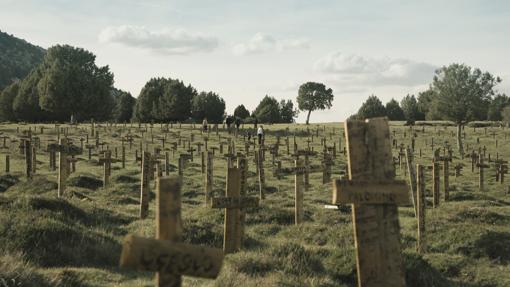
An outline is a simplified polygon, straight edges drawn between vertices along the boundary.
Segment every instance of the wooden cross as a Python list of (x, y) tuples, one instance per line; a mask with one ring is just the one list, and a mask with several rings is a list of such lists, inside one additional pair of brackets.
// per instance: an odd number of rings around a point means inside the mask
[(240, 216), (240, 210), (249, 207), (257, 207), (259, 204), (259, 198), (255, 197), (240, 196), (241, 177), (240, 168), (228, 168), (226, 196), (224, 197), (216, 197), (212, 199), (212, 208), (225, 208), (224, 235), (224, 252), (225, 254), (237, 252), (241, 249), (242, 237), (242, 233), (244, 222), (244, 218)]
[(304, 175), (306, 171), (302, 160), (296, 158), (295, 163), (295, 224), (297, 225), (302, 223), (304, 218), (303, 204), (304, 190)]
[(334, 185), (333, 198), (333, 204), (342, 204), (351, 203), (355, 238), (358, 281), (358, 286), (368, 287), (377, 286), (405, 286), (405, 276), (401, 257), (400, 230), (397, 205), (410, 204), (409, 192), (405, 181), (396, 181), (394, 167), (391, 162), (392, 158), (388, 123), (386, 118), (374, 118), (364, 121), (346, 121), (345, 127), (348, 156), (349, 180), (337, 180)]
[(158, 178), (156, 198), (157, 202), (156, 219), (156, 239), (144, 238), (132, 235), (128, 235), (124, 240), (120, 261), (120, 267), (144, 271), (153, 271), (158, 272), (156, 278), (156, 286), (178, 287), (182, 286), (182, 275), (206, 278), (216, 278), (220, 272), (223, 260), (223, 255), (221, 249), (211, 248), (181, 243), (182, 226), (181, 211), (181, 187), (180, 178), (176, 177)]
[(111, 151), (108, 150), (103, 152), (103, 157), (99, 159), (99, 163), (102, 164), (103, 164), (103, 188), (105, 188), (107, 187), (109, 183), (109, 179), (111, 174), (111, 165), (113, 161), (111, 157)]
[(207, 207), (211, 204), (211, 198), (214, 196), (212, 195), (213, 189), (213, 153), (211, 152), (203, 152), (206, 153), (205, 166), (206, 171), (204, 174), (204, 185), (205, 201)]
[(484, 190), (484, 168), (489, 168), (489, 165), (484, 164), (484, 158), (482, 154), (479, 155), (479, 160), (477, 166), (479, 169), (479, 190), (482, 191)]
[(143, 151), (142, 156), (142, 165), (141, 180), (140, 203), (140, 218), (143, 219), (148, 216), (149, 197), (150, 187), (150, 175), (152, 167), (151, 164), (152, 161), (150, 152)]
[(418, 164), (416, 165), (417, 177), (416, 204), (416, 215), (418, 228), (417, 233), (417, 249), (418, 253), (425, 253), (427, 248), (425, 236), (425, 232), (426, 228), (425, 227), (426, 208), (425, 185), (424, 167)]

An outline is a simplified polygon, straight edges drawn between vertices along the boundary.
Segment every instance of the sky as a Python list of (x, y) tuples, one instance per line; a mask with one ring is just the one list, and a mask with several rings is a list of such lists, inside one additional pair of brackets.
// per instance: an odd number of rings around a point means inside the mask
[[(482, 69), (502, 78), (503, 82), (496, 89), (510, 95), (510, 0), (434, 0), (424, 1), (402, 0), (329, 1), (321, 0), (194, 1), (132, 0), (0, 0), (0, 30), (45, 48), (58, 44), (67, 44), (87, 49), (97, 55), (96, 62), (100, 66), (108, 65), (115, 76), (115, 86), (137, 97), (147, 81), (154, 77), (177, 78), (201, 91), (213, 91), (225, 99), (228, 113), (232, 113), (237, 105), (244, 104), (251, 112), (265, 95), (296, 101), (299, 85), (309, 81), (320, 82), (332, 89), (335, 97), (331, 110), (312, 112), (311, 122), (339, 122), (356, 112), (362, 103), (372, 94), (376, 95), (385, 103), (392, 98), (400, 100), (407, 94), (416, 94), (427, 89), (437, 68), (454, 63), (462, 63)], [(307, 112), (300, 112), (296, 122), (304, 122)]]

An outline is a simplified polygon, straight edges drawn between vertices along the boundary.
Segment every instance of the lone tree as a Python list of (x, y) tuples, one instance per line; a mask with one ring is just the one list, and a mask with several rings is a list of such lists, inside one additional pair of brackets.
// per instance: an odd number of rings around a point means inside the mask
[(299, 88), (297, 100), (299, 110), (304, 111), (308, 111), (306, 122), (308, 126), (311, 112), (317, 110), (322, 110), (331, 108), (333, 99), (334, 99), (333, 90), (330, 88), (326, 88), (325, 84), (313, 82), (308, 82), (303, 84)]
[(451, 64), (436, 71), (431, 88), (436, 95), (430, 108), (437, 110), (428, 112), (437, 112), (442, 118), (453, 121), (457, 124), (457, 142), (459, 153), (463, 158), (463, 148), (461, 134), (462, 125), (470, 121), (477, 119), (486, 119), (488, 107), (492, 98), (496, 93), (495, 86), (502, 81), (499, 77), (495, 77), (491, 74), (487, 72), (482, 72), (479, 68), (474, 69), (463, 64)]

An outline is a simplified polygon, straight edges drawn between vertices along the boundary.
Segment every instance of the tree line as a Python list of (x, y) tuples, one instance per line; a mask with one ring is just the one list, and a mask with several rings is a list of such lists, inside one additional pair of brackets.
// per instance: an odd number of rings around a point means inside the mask
[(510, 108), (510, 98), (495, 88), (502, 81), (488, 72), (483, 72), (477, 68), (473, 68), (463, 64), (451, 64), (437, 70), (428, 89), (415, 95), (406, 95), (399, 103), (393, 98), (384, 105), (377, 96), (371, 95), (361, 106), (356, 114), (350, 117), (360, 119), (383, 116), (387, 116), (390, 120), (405, 121), (409, 124), (413, 124), (417, 121), (430, 120), (449, 120), (461, 125), (471, 121), (501, 121), (505, 119), (505, 108)]
[[(206, 117), (210, 123), (220, 123), (227, 117), (225, 100), (213, 91), (198, 91), (190, 85), (185, 85), (182, 80), (167, 78), (152, 78), (145, 85), (136, 99), (128, 92), (114, 88), (114, 76), (108, 66), (96, 66), (95, 55), (87, 50), (66, 45), (56, 45), (47, 50), (40, 64), (36, 66), (22, 79), (15, 81), (0, 92), (0, 121), (49, 122), (66, 122), (72, 118), (79, 122), (94, 120), (101, 121), (127, 122), (131, 121), (144, 122), (174, 122), (201, 121)], [(244, 105), (237, 106), (231, 116), (241, 119), (245, 122), (276, 123), (293, 123), (300, 110), (308, 111), (308, 120), (312, 110), (330, 108), (333, 97), (332, 90), (319, 83), (305, 83), (300, 87), (297, 100), (299, 107), (295, 107), (292, 100), (282, 100), (266, 95), (251, 113)]]

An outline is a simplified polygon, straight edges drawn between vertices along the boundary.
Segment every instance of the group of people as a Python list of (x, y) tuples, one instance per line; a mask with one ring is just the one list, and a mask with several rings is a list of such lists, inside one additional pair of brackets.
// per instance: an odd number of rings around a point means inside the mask
[[(236, 116), (235, 120), (233, 116), (227, 116), (225, 120), (225, 122), (230, 134), (230, 127), (234, 122), (237, 130), (238, 131), (241, 125), (241, 119), (237, 117)], [(264, 136), (264, 130), (262, 125), (257, 128), (257, 121), (255, 121), (254, 125), (257, 130), (258, 143), (259, 145), (263, 144)], [(202, 125), (203, 131), (204, 133), (208, 132), (208, 123), (207, 118), (204, 118)], [(251, 139), (251, 132), (249, 131), (247, 132), (248, 138), (250, 141)]]

